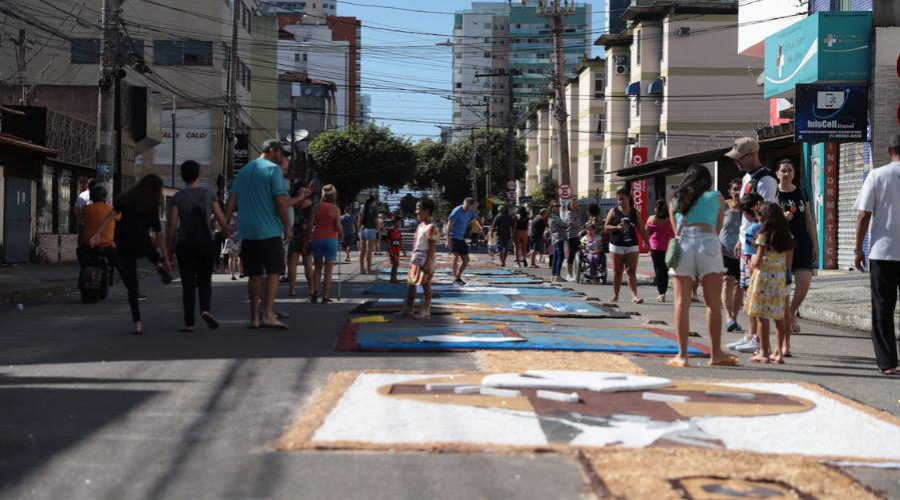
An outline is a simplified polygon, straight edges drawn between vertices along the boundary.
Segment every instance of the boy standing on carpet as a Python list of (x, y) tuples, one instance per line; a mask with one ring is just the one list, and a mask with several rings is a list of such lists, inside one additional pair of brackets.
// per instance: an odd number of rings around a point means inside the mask
[(416, 211), (419, 224), (415, 233), (413, 250), (410, 259), (410, 267), (407, 279), (408, 289), (404, 307), (400, 314), (402, 316), (410, 316), (413, 312), (417, 286), (423, 286), (423, 299), (420, 313), (416, 315), (416, 319), (429, 319), (432, 294), (431, 282), (434, 271), (434, 261), (439, 233), (436, 226), (432, 220), (432, 214), (435, 208), (434, 200), (423, 198), (418, 202)]
[(389, 251), (389, 255), (391, 266), (390, 283), (398, 283), (397, 274), (402, 246), (402, 234), (400, 230), (402, 219), (398, 213), (392, 216), (392, 227), (388, 233)]

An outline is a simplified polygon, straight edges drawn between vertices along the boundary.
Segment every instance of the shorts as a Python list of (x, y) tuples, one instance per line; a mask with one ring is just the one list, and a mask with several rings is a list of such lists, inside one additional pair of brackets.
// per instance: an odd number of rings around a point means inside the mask
[(355, 235), (353, 234), (345, 234), (343, 238), (342, 244), (343, 248), (347, 249), (351, 247), (352, 247), (354, 240)]
[(309, 244), (310, 251), (315, 261), (319, 261), (323, 260), (330, 261), (334, 261), (337, 259), (338, 247), (338, 242), (337, 238), (326, 238), (324, 239), (314, 240)]
[(503, 240), (505, 239), (498, 239), (496, 246), (496, 252), (501, 253), (509, 253), (510, 241), (509, 239)]
[(377, 230), (374, 228), (363, 228), (360, 232), (360, 239), (363, 241), (375, 241), (377, 237)]
[(392, 266), (397, 265), (399, 265), (400, 258), (400, 254), (390, 253), (389, 256), (389, 260)]
[(281, 236), (260, 240), (243, 239), (241, 246), (241, 257), (243, 264), (245, 274), (252, 277), (265, 274), (272, 275), (279, 275), (283, 274), (285, 269), (284, 256), (284, 250)]
[(752, 255), (742, 255), (740, 261), (741, 262), (740, 275), (740, 283), (741, 288), (745, 290), (749, 289), (750, 281), (752, 274), (749, 266)]
[(639, 253), (639, 247), (635, 245), (626, 247), (614, 245), (615, 244), (610, 244), (609, 248), (609, 252), (615, 254), (622, 255), (626, 255), (632, 253)]
[(465, 256), (469, 254), (469, 248), (465, 240), (461, 239), (451, 239), (451, 252), (456, 255)]
[(302, 255), (302, 256), (306, 256), (310, 254), (310, 246), (308, 241), (305, 235), (301, 237), (293, 237), (288, 245), (288, 253), (298, 253)]
[(681, 249), (681, 254), (676, 267), (670, 270), (670, 276), (688, 277), (698, 280), (709, 274), (723, 272), (723, 260), (721, 252), (721, 244), (718, 239), (717, 235), (706, 231), (702, 228), (694, 226), (682, 227), (679, 242)]
[(740, 279), (741, 273), (741, 265), (740, 260), (723, 255), (723, 264), (725, 268), (725, 276), (731, 276), (736, 279)]

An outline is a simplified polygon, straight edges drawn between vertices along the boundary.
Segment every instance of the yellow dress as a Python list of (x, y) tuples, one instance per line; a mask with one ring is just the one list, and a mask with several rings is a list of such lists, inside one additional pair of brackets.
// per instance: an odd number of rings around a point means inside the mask
[[(750, 316), (775, 320), (782, 320), (784, 316), (785, 299), (788, 295), (788, 289), (786, 281), (787, 263), (788, 252), (782, 252), (766, 251), (761, 260), (759, 268), (753, 270), (748, 290), (748, 298), (745, 302), (745, 312)], [(757, 245), (765, 246), (764, 238), (760, 236), (757, 240)]]

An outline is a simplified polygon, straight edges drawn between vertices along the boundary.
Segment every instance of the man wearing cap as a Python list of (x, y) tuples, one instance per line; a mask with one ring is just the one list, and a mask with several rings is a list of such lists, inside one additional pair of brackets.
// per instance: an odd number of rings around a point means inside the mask
[[(289, 202), (280, 166), (292, 152), (278, 140), (269, 140), (263, 143), (260, 157), (246, 164), (234, 180), (226, 211), (226, 220), (230, 220), (232, 213), (236, 210), (240, 213), (242, 242), (241, 257), (245, 272), (249, 276), (248, 289), (250, 300), (250, 329), (260, 328), (287, 329), (286, 325), (278, 321), (273, 311), (280, 276), (284, 271), (284, 254), (282, 236), (289, 241), (292, 236), (288, 215)], [(260, 287), (263, 273), (266, 277), (262, 320), (258, 317), (261, 293)]]
[[(741, 197), (754, 193), (759, 194), (765, 202), (778, 202), (778, 182), (770, 169), (762, 165), (759, 155), (760, 147), (757, 139), (750, 137), (739, 137), (734, 142), (732, 150), (724, 155), (733, 161), (739, 170), (746, 173), (742, 178)], [(736, 342), (728, 344), (729, 348), (742, 352), (755, 352), (759, 346), (751, 321), (751, 328), (743, 338)], [(746, 230), (753, 222), (742, 216), (738, 242), (734, 250), (734, 255), (739, 256), (745, 236)], [(749, 269), (745, 267), (741, 272), (750, 273)]]

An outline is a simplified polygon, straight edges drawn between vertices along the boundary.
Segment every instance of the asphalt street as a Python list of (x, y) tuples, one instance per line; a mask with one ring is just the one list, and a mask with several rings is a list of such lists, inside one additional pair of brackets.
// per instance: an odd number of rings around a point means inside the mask
[[(248, 330), (245, 284), (217, 275), (214, 292), (214, 311), (223, 327), (212, 333), (199, 324), (197, 333), (177, 333), (181, 323), (180, 289), (177, 282), (165, 288), (154, 279), (142, 280), (148, 299), (141, 302), (145, 335), (130, 336), (131, 323), (123, 288), (115, 286), (106, 302), (93, 305), (81, 304), (76, 293), (27, 304), (22, 312), (6, 305), (0, 312), (0, 498), (80, 499), (177, 498), (586, 498), (592, 495), (590, 479), (580, 461), (558, 455), (448, 454), (345, 452), (275, 452), (271, 445), (297, 417), (305, 401), (319, 389), (331, 373), (344, 370), (475, 370), (475, 357), (465, 353), (350, 353), (333, 351), (334, 338), (370, 277), (355, 275), (355, 266), (344, 266), (343, 301), (328, 305), (314, 305), (280, 295), (279, 307), (291, 313), (289, 331)], [(801, 380), (818, 383), (845, 396), (898, 415), (900, 411), (900, 385), (875, 373), (869, 340), (862, 335), (803, 323), (805, 333), (795, 339), (795, 357), (788, 365), (723, 369), (697, 368), (675, 371), (664, 366), (661, 358), (631, 358), (651, 374), (682, 377)], [(671, 321), (671, 305), (622, 305), (623, 310), (639, 312), (636, 323), (651, 319)], [(866, 473), (865, 482), (882, 491), (897, 486), (895, 471)], [(609, 286), (572, 286), (593, 296), (609, 298)], [(693, 323), (700, 328), (702, 307), (692, 309)]]

